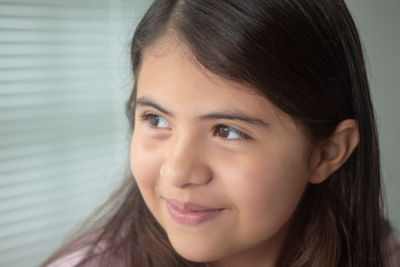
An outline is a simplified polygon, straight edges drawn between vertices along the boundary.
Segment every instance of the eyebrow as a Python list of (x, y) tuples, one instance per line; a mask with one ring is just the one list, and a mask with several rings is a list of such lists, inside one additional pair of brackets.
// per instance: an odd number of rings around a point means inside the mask
[[(203, 115), (198, 118), (201, 120), (205, 120), (222, 119), (242, 121), (250, 124), (258, 126), (269, 127), (267, 123), (260, 119), (249, 116), (243, 112), (229, 109), (226, 109), (222, 111)], [(152, 107), (165, 114), (171, 117), (174, 117), (174, 114), (162, 107), (149, 98), (144, 96), (136, 100), (136, 106), (148, 106)]]

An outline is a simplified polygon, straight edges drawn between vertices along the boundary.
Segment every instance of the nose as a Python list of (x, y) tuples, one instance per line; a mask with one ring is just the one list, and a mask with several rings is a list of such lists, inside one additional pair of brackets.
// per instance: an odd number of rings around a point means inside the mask
[(160, 174), (161, 178), (166, 180), (170, 184), (177, 188), (181, 188), (189, 186), (198, 186), (207, 184), (212, 178), (212, 171), (204, 155), (205, 150), (204, 146), (192, 138), (180, 139), (176, 138), (178, 140), (171, 140), (169, 145), (165, 146), (164, 159), (160, 169)]

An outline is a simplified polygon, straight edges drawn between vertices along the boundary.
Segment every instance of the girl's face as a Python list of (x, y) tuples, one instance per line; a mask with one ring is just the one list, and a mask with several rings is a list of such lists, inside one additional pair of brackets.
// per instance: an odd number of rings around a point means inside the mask
[(160, 41), (145, 52), (138, 78), (134, 133), (131, 145), (131, 169), (146, 203), (151, 212), (166, 232), (172, 245), (180, 255), (192, 261), (225, 263), (229, 266), (272, 266), (279, 252), (291, 217), (300, 200), (308, 182), (309, 170), (309, 161), (313, 148), (300, 127), (289, 117), (265, 98), (238, 84), (215, 76), (198, 65), (183, 46), (176, 42)]

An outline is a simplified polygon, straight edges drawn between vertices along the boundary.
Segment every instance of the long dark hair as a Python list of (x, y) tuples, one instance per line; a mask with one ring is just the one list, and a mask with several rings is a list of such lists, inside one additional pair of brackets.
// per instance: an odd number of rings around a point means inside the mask
[[(377, 267), (384, 266), (383, 253), (384, 223), (382, 209), (379, 151), (375, 121), (361, 44), (355, 24), (343, 0), (227, 0), (223, 1), (207, 0), (155, 0), (136, 28), (131, 47), (132, 68), (135, 79), (135, 85), (127, 105), (127, 115), (134, 131), (134, 107), (136, 96), (136, 83), (143, 56), (147, 48), (164, 36), (172, 34), (187, 46), (197, 61), (209, 71), (222, 77), (255, 88), (286, 113), (302, 123), (312, 140), (321, 140), (330, 136), (339, 122), (351, 118), (357, 121), (360, 134), (360, 143), (346, 163), (322, 184), (311, 184), (307, 189), (294, 215), (295, 222), (290, 231), (278, 261), (278, 266), (315, 266)], [(66, 253), (83, 246), (90, 247), (79, 267), (101, 258), (97, 266), (206, 266), (206, 263), (189, 262), (176, 253), (171, 246), (165, 233), (147, 208), (132, 176), (129, 172), (122, 186), (96, 214), (111, 207), (92, 229), (83, 231), (50, 259), (46, 263)], [(104, 244), (102, 252), (96, 255), (95, 248), (100, 244)]]

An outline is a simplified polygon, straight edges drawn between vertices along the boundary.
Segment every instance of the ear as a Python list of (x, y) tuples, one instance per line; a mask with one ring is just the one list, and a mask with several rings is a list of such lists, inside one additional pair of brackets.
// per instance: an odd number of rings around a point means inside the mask
[(331, 136), (321, 144), (314, 148), (310, 162), (310, 171), (309, 182), (316, 184), (323, 182), (333, 173), (343, 165), (353, 152), (359, 143), (359, 132), (357, 123), (358, 122), (350, 118), (339, 123), (332, 136)]

